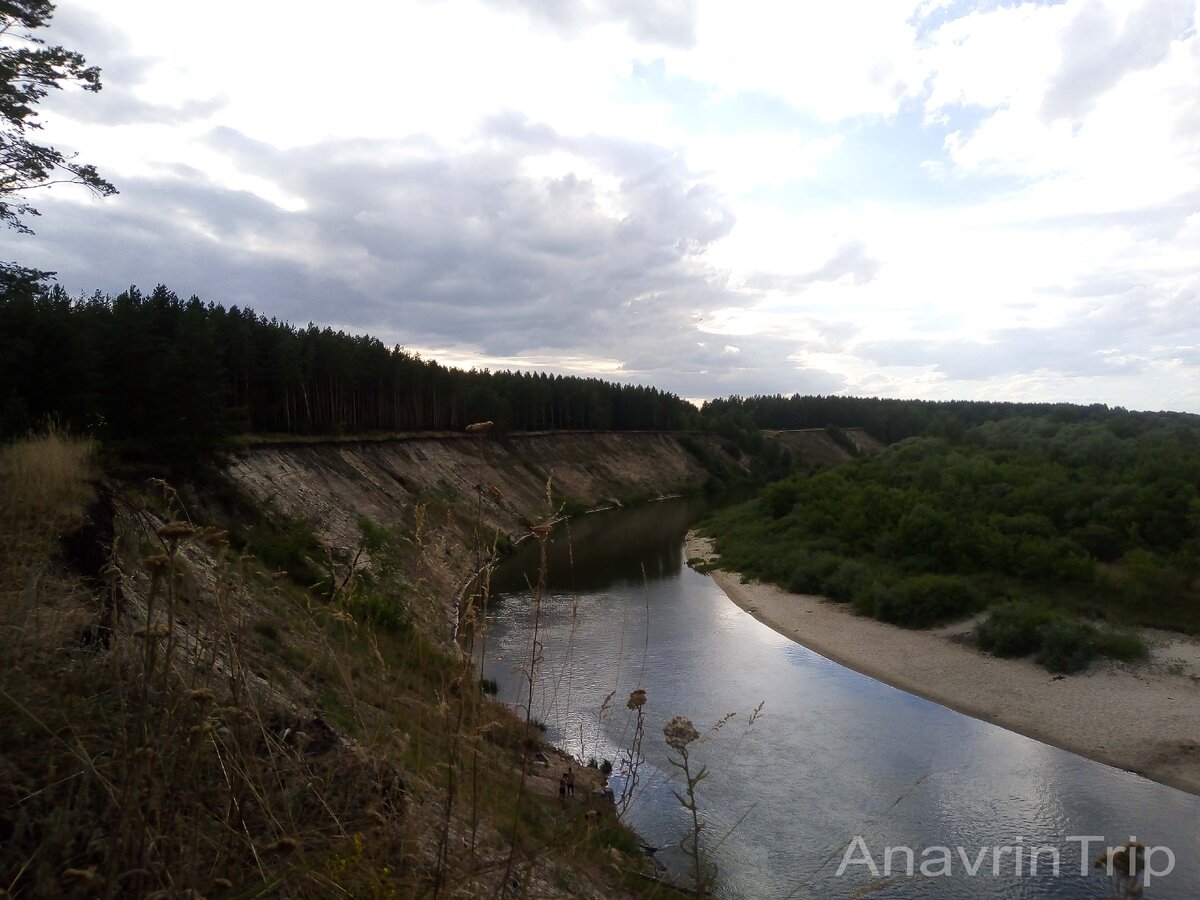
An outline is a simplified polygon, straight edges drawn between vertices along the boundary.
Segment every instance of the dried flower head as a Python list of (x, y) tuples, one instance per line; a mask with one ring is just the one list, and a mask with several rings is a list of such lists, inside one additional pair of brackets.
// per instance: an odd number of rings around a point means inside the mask
[(203, 705), (214, 703), (216, 699), (214, 692), (210, 689), (206, 688), (201, 688), (188, 691), (186, 696), (188, 700)]
[(67, 868), (61, 873), (60, 880), (65, 884), (70, 885), (87, 893), (97, 892), (104, 886), (105, 878), (96, 872), (96, 866), (92, 865), (85, 869)]
[(1105, 852), (1099, 855), (1094, 862), (1094, 868), (1105, 868), (1122, 875), (1129, 875), (1131, 871), (1141, 871), (1144, 866), (1145, 845), (1136, 841), (1130, 841), (1119, 847)]
[(627, 702), (627, 708), (633, 710), (640, 709), (647, 701), (647, 692), (643, 689), (638, 689), (631, 693)]
[(469, 424), (465, 430), (469, 433), (486, 433), (492, 430), (494, 426), (494, 422), (489, 420), (489, 421), (480, 422)]
[(157, 533), (160, 538), (169, 543), (173, 544), (184, 538), (192, 536), (197, 530), (189, 523), (181, 521), (173, 521), (167, 523), (158, 529)]
[(153, 575), (166, 571), (170, 566), (170, 558), (164, 554), (157, 554), (148, 556), (142, 558), (141, 562), (142, 566), (145, 570)]
[(160, 623), (158, 624), (141, 627), (134, 631), (134, 636), (150, 639), (166, 638), (170, 633), (169, 627), (165, 624)]
[(233, 888), (233, 883), (229, 878), (219, 877), (213, 880), (214, 887), (224, 890), (229, 890)]
[(538, 537), (545, 537), (549, 535), (553, 528), (553, 523), (549, 524), (544, 524), (536, 525), (531, 527), (531, 532)]
[(300, 843), (295, 837), (282, 837), (264, 848), (269, 852), (284, 854), (290, 854), (300, 849)]
[(668, 722), (663, 731), (667, 744), (677, 751), (681, 751), (689, 744), (699, 739), (700, 735), (691, 721), (686, 716), (676, 716)]
[(228, 536), (226, 531), (213, 527), (207, 527), (198, 532), (200, 539), (208, 546), (213, 549), (222, 549), (229, 545)]

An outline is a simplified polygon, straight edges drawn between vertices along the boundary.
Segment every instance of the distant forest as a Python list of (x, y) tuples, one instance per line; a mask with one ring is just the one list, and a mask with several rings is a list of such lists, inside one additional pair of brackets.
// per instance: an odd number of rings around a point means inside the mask
[[(833, 426), (841, 428), (860, 427), (882, 442), (889, 444), (914, 436), (934, 436), (958, 440), (971, 428), (990, 422), (1014, 418), (1049, 417), (1059, 423), (1078, 423), (1123, 418), (1128, 420), (1130, 429), (1140, 427), (1132, 423), (1142, 415), (1102, 404), (1084, 405), (1061, 403), (970, 401), (941, 401), (802, 395), (733, 397), (710, 401), (703, 406), (704, 417), (713, 420), (733, 418), (762, 429), (797, 429)], [(1179, 419), (1200, 420), (1186, 414), (1167, 414)]]
[[(461, 430), (472, 422), (493, 420), (498, 432), (521, 430), (700, 430), (716, 432), (753, 457), (764, 449), (758, 430), (860, 426), (885, 444), (920, 435), (958, 440), (971, 429), (989, 421), (1047, 416), (1059, 423), (1111, 422), (1114, 429), (1137, 429), (1144, 414), (1098, 405), (903, 400), (810, 395), (735, 397), (710, 401), (699, 410), (675, 395), (653, 387), (542, 373), (453, 369), (373, 338), (309, 324), (302, 328), (241, 307), (181, 298), (163, 285), (146, 294), (134, 288), (113, 296), (73, 297), (57, 285), (16, 277), (0, 277), (0, 441), (13, 439), (50, 420), (76, 432), (92, 434), (127, 452), (143, 450), (165, 459), (196, 459), (237, 434), (328, 435)], [(1182, 414), (1162, 414), (1179, 419), (1195, 419)]]
[(117, 442), (184, 454), (212, 447), (220, 438), (236, 433), (276, 433), (299, 435), (461, 429), (471, 422), (492, 420), (499, 430), (583, 429), (668, 430), (680, 428), (698, 416), (693, 405), (655, 388), (558, 375), (452, 369), (375, 339), (311, 325), (303, 328), (261, 316), (251, 309), (182, 299), (162, 285), (146, 296), (133, 287), (115, 297), (72, 298), (59, 287), (27, 283), (9, 284), (0, 295), (0, 439), (11, 438), (52, 416), (66, 426)]

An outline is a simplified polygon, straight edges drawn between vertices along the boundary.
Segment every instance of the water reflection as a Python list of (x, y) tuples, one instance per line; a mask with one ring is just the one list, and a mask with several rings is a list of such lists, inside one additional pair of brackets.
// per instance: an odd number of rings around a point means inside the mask
[[(636, 687), (648, 690), (646, 757), (631, 820), (668, 866), (685, 868), (677, 844), (688, 822), (675, 797), (660, 728), (675, 714), (687, 714), (703, 729), (733, 710), (738, 714), (697, 752), (714, 774), (702, 785), (701, 804), (709, 820), (703, 839), (720, 869), (719, 894), (730, 897), (843, 897), (875, 880), (862, 866), (835, 877), (844, 846), (861, 834), (880, 862), (884, 846), (912, 846), (918, 851), (932, 845), (963, 846), (970, 857), (996, 845), (1052, 845), (1061, 849), (1063, 877), (1016, 877), (1010, 857), (995, 877), (988, 856), (984, 880), (966, 878), (958, 865), (948, 878), (894, 878), (872, 897), (1105, 897), (1108, 885), (1097, 872), (1080, 876), (1078, 845), (1065, 842), (1070, 835), (1104, 835), (1116, 844), (1130, 837), (1173, 847), (1179, 862), (1175, 874), (1152, 885), (1148, 898), (1200, 897), (1199, 798), (1111, 769), (959, 714), (859, 675), (781, 637), (734, 606), (711, 580), (683, 566), (680, 537), (696, 511), (686, 503), (662, 505), (587, 519), (556, 533), (549, 584), (540, 613), (541, 669), (532, 709), (553, 740), (579, 756), (615, 759), (631, 736), (632, 721), (624, 700)], [(522, 702), (533, 620), (528, 594), (519, 590), (499, 605), (492, 622), (484, 671), (500, 683), (502, 700)], [(531, 562), (521, 558), (493, 581), (498, 586), (523, 584)], [(764, 699), (766, 716), (749, 735), (744, 733), (747, 714)]]

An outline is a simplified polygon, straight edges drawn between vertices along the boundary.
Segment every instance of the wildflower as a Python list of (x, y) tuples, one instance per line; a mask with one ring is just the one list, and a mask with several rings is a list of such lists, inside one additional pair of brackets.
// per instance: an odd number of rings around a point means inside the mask
[(646, 691), (642, 689), (638, 689), (631, 693), (627, 702), (627, 708), (633, 710), (640, 709), (647, 701), (647, 695)]
[(677, 751), (681, 751), (689, 744), (699, 739), (700, 735), (694, 725), (686, 716), (676, 716), (668, 722), (663, 731), (668, 745)]

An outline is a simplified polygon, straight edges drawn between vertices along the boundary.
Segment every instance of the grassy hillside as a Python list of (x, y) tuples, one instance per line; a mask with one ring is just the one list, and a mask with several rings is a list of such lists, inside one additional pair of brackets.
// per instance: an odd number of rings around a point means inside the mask
[(467, 655), (431, 639), (413, 620), (415, 603), (439, 604), (447, 585), (418, 534), (363, 521), (360, 566), (334, 559), (295, 521), (269, 516), (261, 508), (149, 481), (105, 481), (86, 442), (50, 434), (0, 448), (0, 786), (0, 888), (13, 897), (128, 896), (288, 897), (673, 896), (673, 892), (644, 878), (653, 872), (609, 804), (587, 797), (564, 806), (548, 795), (531, 759), (538, 752), (560, 766), (533, 725), (486, 699)]

